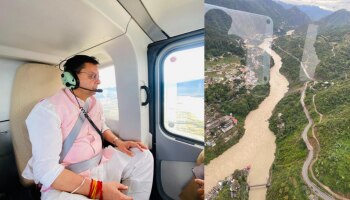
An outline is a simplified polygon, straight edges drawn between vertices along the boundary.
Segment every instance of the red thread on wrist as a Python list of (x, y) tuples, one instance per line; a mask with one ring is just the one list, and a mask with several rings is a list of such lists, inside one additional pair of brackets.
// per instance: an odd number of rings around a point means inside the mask
[(102, 190), (103, 186), (103, 182), (101, 180), (101, 187), (100, 196), (100, 200), (103, 200), (103, 188)]
[(91, 197), (92, 191), (93, 181), (95, 180), (91, 179), (89, 192), (88, 197)]
[(98, 181), (97, 186), (96, 197), (98, 193), (99, 195), (100, 198), (98, 199), (102, 199), (103, 198), (102, 195), (102, 181)]

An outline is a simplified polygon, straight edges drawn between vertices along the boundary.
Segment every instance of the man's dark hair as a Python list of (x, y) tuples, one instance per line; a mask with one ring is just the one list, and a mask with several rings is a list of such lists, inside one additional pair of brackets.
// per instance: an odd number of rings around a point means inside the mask
[(77, 73), (83, 68), (85, 63), (89, 63), (97, 65), (98, 64), (99, 64), (95, 57), (83, 55), (76, 55), (73, 57), (68, 59), (64, 65), (64, 71), (67, 71)]

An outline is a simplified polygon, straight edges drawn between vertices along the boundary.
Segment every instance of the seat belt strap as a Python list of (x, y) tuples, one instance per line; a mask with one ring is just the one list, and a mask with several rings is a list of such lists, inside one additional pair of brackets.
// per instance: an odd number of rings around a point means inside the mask
[(76, 163), (70, 165), (66, 167), (68, 169), (76, 173), (80, 173), (90, 169), (96, 166), (100, 163), (102, 157), (102, 153), (101, 152), (97, 154), (97, 155), (90, 159)]
[[(83, 124), (86, 118), (84, 115), (84, 111), (83, 110), (87, 111), (89, 107), (89, 102), (86, 102), (76, 122), (71, 131), (63, 143), (62, 151), (60, 155), (60, 163), (62, 163), (64, 158), (66, 156), (73, 145), (75, 140), (79, 134), (81, 130)], [(84, 171), (88, 170), (96, 166), (100, 163), (102, 157), (102, 153), (100, 152), (92, 158), (87, 160), (76, 163), (74, 163), (68, 166), (66, 166), (66, 169), (68, 169), (76, 173), (80, 173)]]
[[(85, 119), (83, 112), (81, 111), (75, 124), (70, 132), (64, 141), (62, 146), (62, 150), (60, 154), (60, 163), (62, 163), (64, 159), (73, 145), (73, 144), (75, 140), (79, 134)], [(86, 102), (84, 106), (84, 110), (88, 110), (89, 106), (89, 102)]]

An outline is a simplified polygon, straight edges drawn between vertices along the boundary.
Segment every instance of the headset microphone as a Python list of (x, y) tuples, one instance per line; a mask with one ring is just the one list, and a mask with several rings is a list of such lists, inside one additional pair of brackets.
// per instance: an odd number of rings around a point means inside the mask
[(92, 90), (87, 88), (81, 87), (80, 86), (78, 87), (89, 91), (98, 92), (100, 93), (104, 91), (102, 89), (98, 89)]

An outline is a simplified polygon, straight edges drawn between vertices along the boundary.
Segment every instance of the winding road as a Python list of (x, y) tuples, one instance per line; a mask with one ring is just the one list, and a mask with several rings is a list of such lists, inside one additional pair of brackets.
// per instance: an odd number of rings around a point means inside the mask
[[(308, 156), (303, 165), (302, 171), (302, 175), (303, 179), (310, 189), (319, 197), (323, 199), (328, 200), (334, 199), (333, 196), (339, 199), (346, 200), (348, 200), (347, 199), (335, 193), (328, 187), (323, 184), (315, 177), (313, 172), (312, 169), (313, 164), (315, 163), (318, 157), (318, 152), (315, 152), (312, 145), (309, 142), (307, 134), (311, 126), (312, 126), (312, 133), (317, 143), (318, 147), (318, 151), (320, 151), (320, 147), (319, 142), (316, 137), (314, 133), (314, 123), (306, 107), (304, 102), (306, 90), (308, 85), (310, 81), (309, 81), (305, 83), (302, 93), (300, 101), (303, 107), (304, 112), (309, 122), (307, 126), (305, 128), (302, 133), (302, 137), (309, 151)], [(314, 80), (308, 74), (303, 64), (299, 59), (283, 49), (276, 45), (274, 45), (278, 48), (283, 52), (297, 60), (297, 61), (301, 63), (302, 70), (304, 71), (306, 75), (310, 80)], [(331, 194), (333, 195), (331, 196), (329, 194), (323, 192), (310, 180), (308, 176), (308, 171), (310, 170), (311, 175), (316, 182), (325, 190)], [(320, 116), (320, 121), (318, 122), (321, 122), (323, 115), (317, 111), (317, 109), (314, 102), (315, 94), (313, 97), (313, 103), (315, 110)], [(314, 155), (315, 153), (315, 158), (313, 161)]]
[(306, 160), (303, 165), (302, 172), (302, 176), (305, 182), (308, 186), (316, 195), (325, 200), (330, 200), (335, 199), (322, 191), (309, 179), (308, 174), (308, 170), (313, 158), (314, 154), (314, 150), (308, 139), (308, 138), (307, 134), (310, 128), (313, 124), (313, 121), (305, 105), (304, 98), (305, 100), (305, 95), (306, 91), (309, 81), (305, 83), (302, 93), (300, 101), (303, 107), (304, 112), (308, 120), (308, 124), (305, 128), (302, 133), (302, 137), (306, 145), (309, 152)]
[[(334, 197), (338, 199), (345, 200), (350, 200), (334, 192), (327, 186), (320, 182), (314, 174), (313, 170), (312, 169), (315, 162), (317, 161), (320, 148), (320, 144), (316, 136), (315, 131), (315, 124), (313, 121), (312, 130), (312, 134), (317, 144), (316, 148), (318, 149), (314, 150), (314, 158), (309, 166), (309, 171), (312, 177), (317, 183), (317, 184), (325, 190)], [(321, 123), (323, 118), (323, 114), (322, 114), (318, 111), (316, 106), (315, 103), (315, 98), (316, 94), (314, 94), (312, 98), (313, 108), (314, 106), (315, 111), (319, 116), (320, 117), (318, 123)]]

